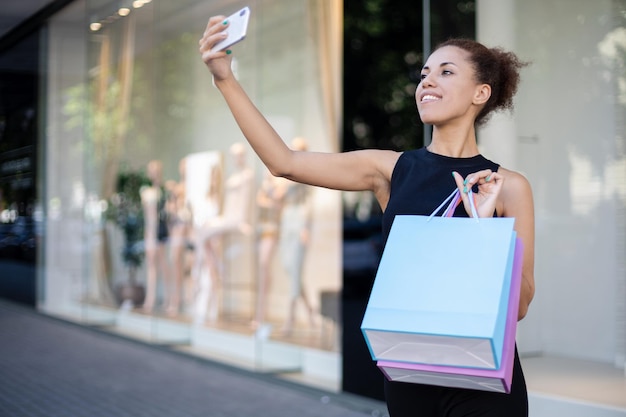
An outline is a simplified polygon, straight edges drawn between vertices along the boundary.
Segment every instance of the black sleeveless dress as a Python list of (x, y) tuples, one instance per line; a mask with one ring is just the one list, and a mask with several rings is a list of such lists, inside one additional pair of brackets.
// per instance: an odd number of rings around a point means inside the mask
[[(451, 388), (409, 383), (385, 381), (385, 394), (390, 417), (450, 417), (487, 416), (526, 417), (528, 413), (527, 393), (526, 386), (518, 355), (516, 350), (512, 385), (510, 394), (464, 389)], [(390, 199), (383, 215), (383, 237), (386, 242), (394, 217), (400, 214), (430, 215), (456, 187), (452, 172), (455, 171), (464, 177), (474, 172), (487, 169), (497, 172), (499, 165), (479, 155), (468, 158), (454, 158), (431, 153), (425, 148), (404, 152), (399, 158), (392, 174)], [(461, 203), (453, 214), (457, 217), (469, 217)]]

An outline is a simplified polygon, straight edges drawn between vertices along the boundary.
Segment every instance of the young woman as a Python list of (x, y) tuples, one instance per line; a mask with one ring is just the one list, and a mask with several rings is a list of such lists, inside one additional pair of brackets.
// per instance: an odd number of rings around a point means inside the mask
[[(230, 51), (212, 51), (212, 46), (224, 38), (228, 23), (222, 15), (211, 18), (200, 42), (200, 53), (243, 133), (252, 147), (273, 175), (312, 185), (347, 191), (372, 190), (384, 212), (383, 231), (386, 238), (396, 214), (430, 214), (455, 186), (460, 189), (464, 205), (456, 210), (454, 216), (469, 216), (468, 191), (472, 187), (479, 217), (503, 216), (516, 218), (515, 228), (525, 247), (522, 283), (518, 318), (523, 319), (534, 294), (534, 214), (532, 194), (528, 181), (520, 174), (503, 168), (480, 155), (476, 139), (476, 126), (485, 121), (493, 111), (512, 108), (512, 102), (519, 80), (519, 70), (523, 65), (514, 54), (497, 49), (490, 49), (472, 40), (451, 40), (441, 45), (431, 54), (423, 68), (415, 96), (419, 113), (423, 122), (433, 126), (432, 142), (428, 147), (403, 153), (385, 150), (364, 150), (341, 153), (298, 152), (290, 150), (253, 104), (233, 75), (230, 68)], [(505, 394), (385, 381), (386, 399), (391, 416), (527, 416), (527, 392), (519, 360), (516, 354), (511, 394)]]

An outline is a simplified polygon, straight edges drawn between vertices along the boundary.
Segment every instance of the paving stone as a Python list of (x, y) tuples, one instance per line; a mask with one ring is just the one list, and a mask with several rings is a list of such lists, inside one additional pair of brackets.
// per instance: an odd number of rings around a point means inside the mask
[(335, 417), (382, 417), (387, 414), (383, 403), (348, 394), (338, 394), (301, 386), (270, 376), (239, 370), (176, 352), (52, 318), (25, 307), (0, 299), (0, 417), (251, 417)]

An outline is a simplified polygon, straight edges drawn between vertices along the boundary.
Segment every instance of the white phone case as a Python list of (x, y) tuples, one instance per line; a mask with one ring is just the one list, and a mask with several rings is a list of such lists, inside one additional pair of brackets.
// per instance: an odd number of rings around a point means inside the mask
[(220, 51), (225, 49), (244, 39), (246, 35), (250, 12), (249, 7), (245, 7), (228, 17), (229, 26), (226, 30), (228, 35), (225, 39), (219, 42), (213, 47), (213, 51)]

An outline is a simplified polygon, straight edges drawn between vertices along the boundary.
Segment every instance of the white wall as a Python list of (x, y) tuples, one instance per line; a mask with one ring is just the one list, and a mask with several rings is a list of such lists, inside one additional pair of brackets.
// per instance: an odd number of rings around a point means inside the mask
[[(520, 325), (519, 341), (522, 352), (539, 350), (545, 354), (561, 355), (613, 363), (616, 355), (616, 324), (618, 307), (625, 302), (615, 294), (619, 284), (624, 280), (621, 256), (615, 248), (623, 245), (624, 234), (615, 226), (626, 199), (626, 184), (619, 176), (624, 166), (624, 138), (619, 138), (615, 115), (620, 111), (616, 101), (616, 74), (601, 55), (599, 45), (614, 28), (612, 1), (554, 0), (548, 2), (537, 0), (511, 0), (514, 4), (514, 20), (506, 23), (514, 32), (514, 50), (522, 59), (532, 61), (532, 65), (525, 69), (513, 116), (516, 134), (514, 166), (528, 177), (534, 189), (536, 216), (536, 295), (528, 316)], [(479, 22), (511, 17), (494, 15), (500, 8), (492, 7), (495, 0), (478, 1)], [(498, 145), (491, 142), (485, 153), (498, 153)], [(484, 34), (487, 42), (498, 38)], [(510, 146), (506, 140), (500, 146)]]

